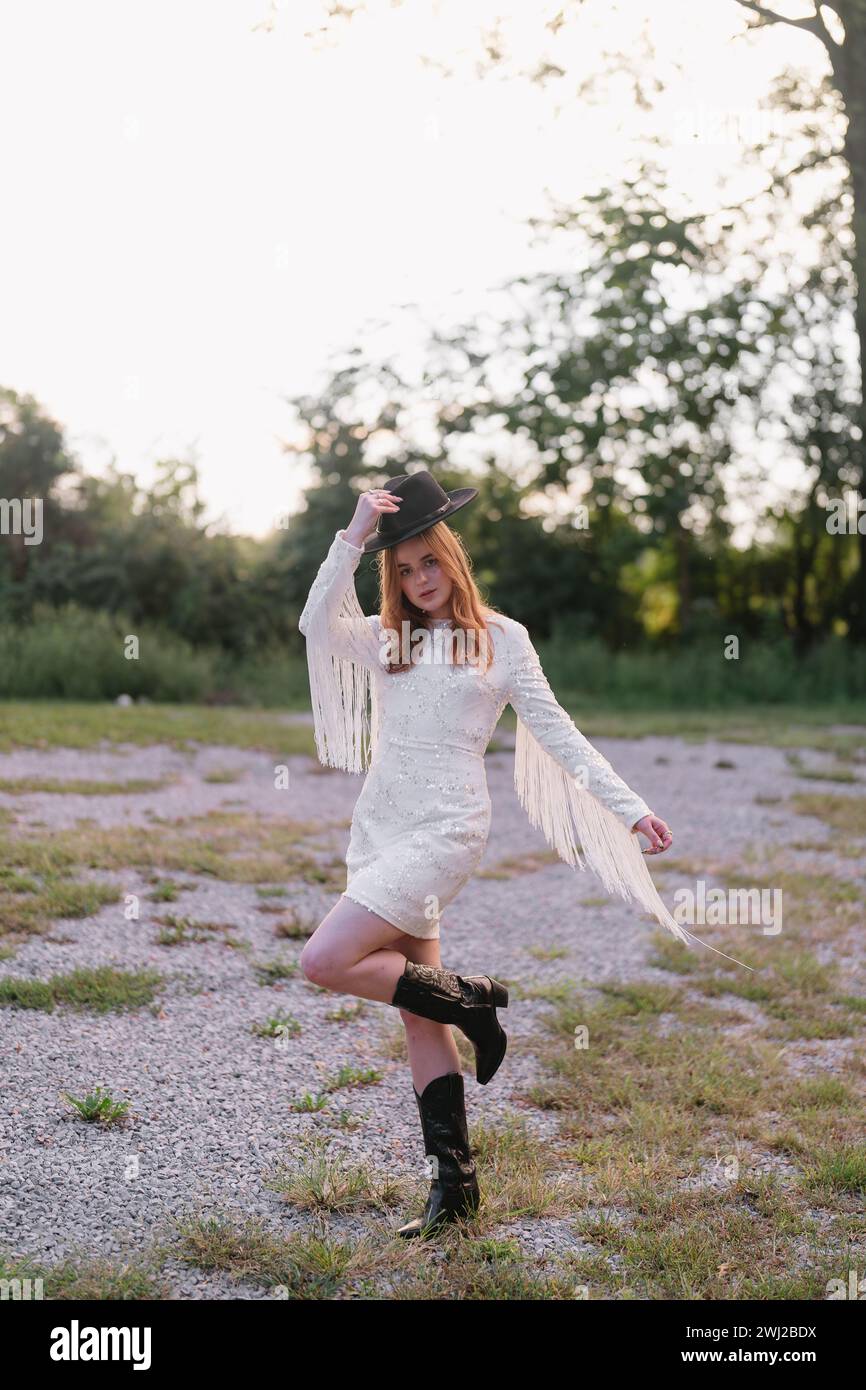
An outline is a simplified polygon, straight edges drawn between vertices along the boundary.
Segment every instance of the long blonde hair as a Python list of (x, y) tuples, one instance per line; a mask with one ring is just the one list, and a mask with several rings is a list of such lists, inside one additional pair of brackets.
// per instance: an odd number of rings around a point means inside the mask
[[(466, 638), (454, 642), (455, 660), (463, 664), (463, 653), (472, 650), (471, 634), (484, 632), (488, 635), (479, 641), (479, 651), (487, 656), (482, 669), (487, 670), (493, 659), (493, 644), (485, 614), (496, 614), (498, 610), (484, 603), (471, 570), (471, 560), (459, 536), (443, 520), (416, 535), (423, 538), (452, 584), (451, 603), (455, 633), (461, 629), (467, 634)], [(411, 629), (421, 627), (431, 630), (432, 624), (427, 614), (409, 601), (403, 591), (396, 554), (397, 546), (385, 547), (378, 553), (379, 587), (381, 602), (380, 620), (383, 628), (402, 633), (402, 623), (408, 619)], [(392, 675), (412, 668), (409, 663), (390, 664), (385, 669)]]

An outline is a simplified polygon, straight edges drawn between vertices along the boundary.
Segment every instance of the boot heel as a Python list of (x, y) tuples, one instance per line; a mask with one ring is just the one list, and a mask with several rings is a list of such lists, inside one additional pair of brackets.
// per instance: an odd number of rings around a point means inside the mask
[(496, 980), (491, 979), (492, 993), (494, 1006), (498, 1008), (506, 1008), (508, 1005), (508, 991), (506, 987)]

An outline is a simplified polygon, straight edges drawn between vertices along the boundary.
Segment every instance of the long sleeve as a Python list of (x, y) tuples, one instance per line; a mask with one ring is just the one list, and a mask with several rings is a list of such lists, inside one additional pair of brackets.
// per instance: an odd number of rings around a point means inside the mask
[(346, 540), (342, 530), (338, 530), (312, 584), (298, 623), (299, 630), (306, 636), (320, 628), (326, 633), (329, 650), (335, 655), (371, 666), (378, 661), (379, 644), (373, 628), (373, 620), (366, 617), (360, 607), (354, 584), (354, 575), (364, 551)]
[(516, 642), (512, 660), (508, 698), (526, 728), (557, 764), (573, 777), (630, 830), (638, 820), (651, 812), (647, 803), (618, 776), (608, 761), (577, 728), (572, 719), (555, 698), (527, 630), (522, 624), (516, 624)]
[[(338, 529), (313, 583), (297, 626), (305, 637), (317, 751), (321, 763), (358, 773), (368, 766), (376, 740), (375, 682), (371, 680), (372, 669), (378, 664), (380, 646), (376, 631), (376, 618), (364, 616), (354, 587), (354, 575), (364, 550), (349, 543)], [(372, 720), (367, 706), (373, 704)]]
[(514, 770), (515, 789), (531, 823), (538, 828), (565, 862), (582, 869), (587, 866), (597, 874), (607, 890), (638, 901), (677, 938), (687, 943), (690, 935), (672, 916), (658, 894), (632, 826), (651, 811), (646, 802), (619, 778), (609, 763), (580, 732), (554, 696), (525, 626), (514, 622), (509, 648), (508, 698), (518, 717)]

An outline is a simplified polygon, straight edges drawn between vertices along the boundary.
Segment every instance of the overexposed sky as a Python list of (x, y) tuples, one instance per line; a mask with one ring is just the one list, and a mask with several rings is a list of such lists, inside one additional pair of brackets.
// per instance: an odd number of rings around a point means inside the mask
[[(317, 0), (276, 4), (271, 28), (256, 27), (272, 13), (264, 0), (3, 0), (0, 11), (4, 210), (0, 223), (0, 384), (33, 394), (60, 421), (89, 471), (100, 472), (110, 458), (146, 482), (159, 455), (196, 451), (210, 516), (224, 515), (234, 531), (262, 535), (297, 505), (302, 479), (277, 441), (291, 429), (286, 397), (316, 388), (330, 353), (365, 344), (372, 321), (393, 321), (397, 341), (417, 342), (420, 318), (397, 307), (414, 303), (427, 318), (465, 317), (502, 278), (553, 263), (551, 248), (533, 248), (525, 217), (545, 214), (545, 188), (567, 200), (614, 176), (644, 126), (624, 82), (596, 106), (570, 95), (610, 48), (634, 49), (648, 17), (668, 81), (662, 119), (677, 148), (673, 176), (711, 206), (715, 174), (738, 160), (738, 140), (759, 128), (758, 103), (774, 71), (786, 61), (823, 66), (819, 43), (780, 25), (762, 39), (734, 40), (744, 13), (730, 0), (588, 0), (578, 22), (556, 42), (569, 79), (552, 87), (473, 75), (480, 29), (497, 13), (508, 16), (507, 34), (529, 58), (543, 33), (536, 6), (521, 0), (377, 0), (327, 40), (314, 34), (323, 11)], [(454, 68), (449, 78), (421, 60), (425, 54)]]

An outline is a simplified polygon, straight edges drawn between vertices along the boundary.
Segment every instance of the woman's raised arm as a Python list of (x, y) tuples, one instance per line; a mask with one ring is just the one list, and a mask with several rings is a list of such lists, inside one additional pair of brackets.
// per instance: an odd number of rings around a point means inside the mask
[(323, 643), (332, 655), (371, 666), (378, 660), (379, 643), (375, 630), (375, 618), (365, 616), (358, 600), (354, 582), (354, 576), (364, 550), (346, 541), (343, 530), (338, 530), (312, 584), (298, 623), (299, 629), (309, 642)]
[(377, 617), (365, 617), (355, 590), (354, 575), (363, 553), (363, 542), (380, 512), (398, 509), (387, 492), (361, 493), (352, 521), (345, 530), (338, 530), (313, 582), (297, 626), (305, 637), (317, 753), (322, 764), (360, 773), (368, 765), (372, 754), (375, 720), (369, 716), (375, 695), (371, 674), (381, 659)]

